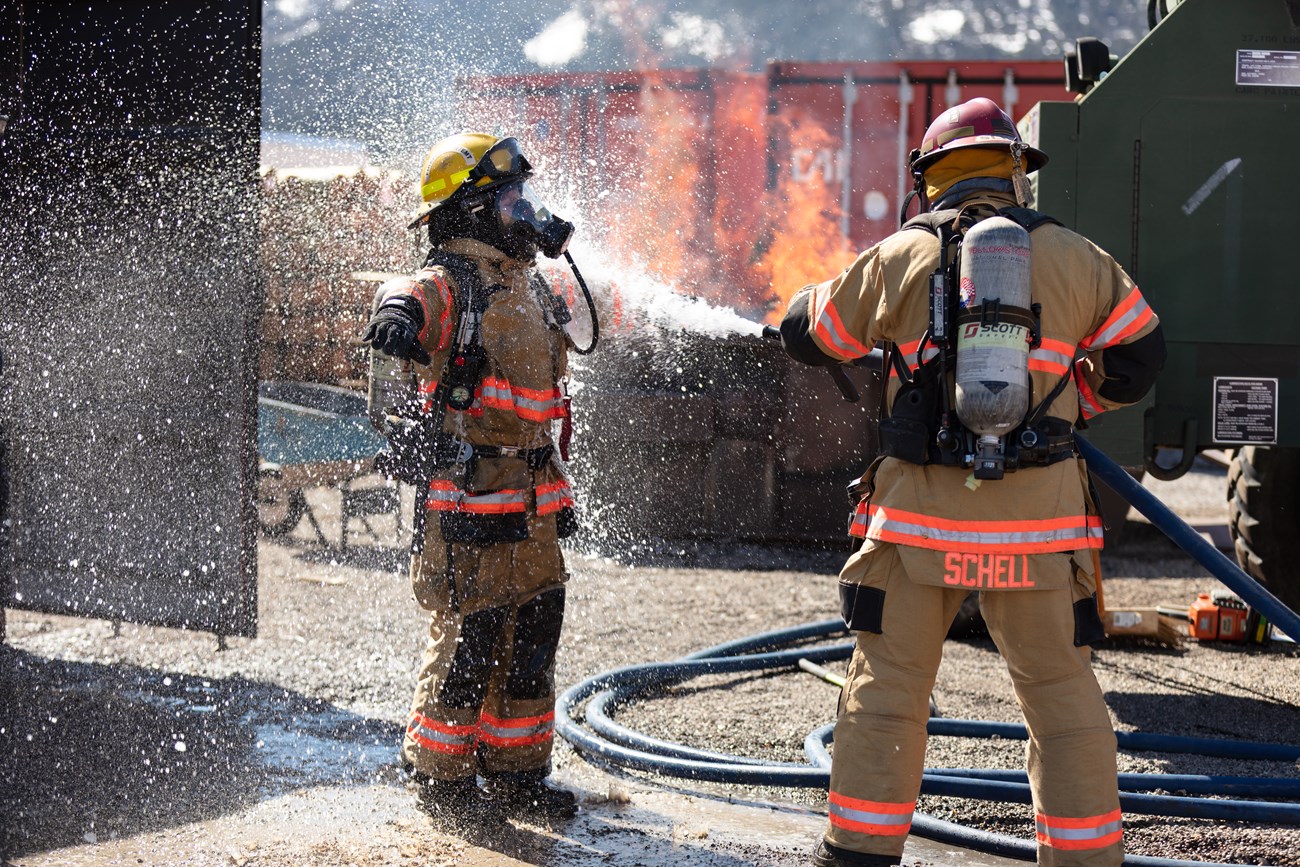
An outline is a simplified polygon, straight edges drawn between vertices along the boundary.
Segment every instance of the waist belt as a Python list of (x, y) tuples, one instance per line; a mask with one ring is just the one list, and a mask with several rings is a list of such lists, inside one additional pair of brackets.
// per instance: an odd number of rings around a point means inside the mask
[(541, 469), (549, 463), (554, 453), (554, 445), (549, 445), (531, 449), (510, 447), (479, 445), (469, 445), (475, 458), (511, 458), (524, 460), (530, 469), (537, 470)]
[[(1006, 437), (1006, 464), (1008, 471), (1020, 467), (1048, 466), (1071, 457), (1075, 454), (1074, 429), (1070, 422), (1054, 417), (1046, 417), (1032, 427), (1020, 427)], [(966, 466), (962, 456), (966, 449), (960, 449), (956, 452), (943, 451), (932, 441), (928, 446), (926, 463), (954, 466)]]

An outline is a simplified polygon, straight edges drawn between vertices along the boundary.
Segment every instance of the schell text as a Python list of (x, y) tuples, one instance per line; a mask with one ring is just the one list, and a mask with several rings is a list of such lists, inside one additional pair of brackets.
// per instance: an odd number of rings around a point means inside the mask
[(948, 552), (945, 559), (944, 584), (951, 586), (957, 586), (975, 589), (1025, 589), (1034, 587), (1035, 583), (1029, 574), (1027, 555), (978, 554), (954, 552)]

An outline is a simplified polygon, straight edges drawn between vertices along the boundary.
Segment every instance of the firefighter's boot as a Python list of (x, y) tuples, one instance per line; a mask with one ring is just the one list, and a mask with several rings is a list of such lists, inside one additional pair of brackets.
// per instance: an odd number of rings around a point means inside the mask
[(901, 863), (897, 857), (856, 852), (832, 845), (823, 840), (819, 842), (813, 854), (812, 863), (815, 867), (890, 867)]
[(418, 808), (444, 827), (455, 828), (467, 826), (485, 818), (484, 801), (473, 777), (450, 780), (437, 780), (415, 771), (410, 778), (416, 787)]
[(577, 811), (577, 800), (574, 793), (549, 783), (546, 770), (484, 774), (485, 790), (488, 798), (497, 811), (504, 817), (529, 818), (543, 820), (561, 820), (573, 817)]

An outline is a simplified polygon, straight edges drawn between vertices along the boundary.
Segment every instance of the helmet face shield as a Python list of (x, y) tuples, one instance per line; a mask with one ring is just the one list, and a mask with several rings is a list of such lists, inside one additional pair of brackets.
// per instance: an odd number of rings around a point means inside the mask
[(512, 243), (513, 250), (509, 251), (519, 255), (531, 255), (534, 250), (550, 258), (557, 258), (565, 252), (574, 231), (574, 225), (553, 214), (527, 182), (517, 182), (502, 187), (497, 195), (496, 206), (503, 233)]

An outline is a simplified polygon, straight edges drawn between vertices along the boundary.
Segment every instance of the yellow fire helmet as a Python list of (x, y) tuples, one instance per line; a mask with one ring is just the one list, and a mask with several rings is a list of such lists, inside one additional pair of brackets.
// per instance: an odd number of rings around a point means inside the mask
[(435, 209), (452, 199), (461, 189), (484, 191), (498, 186), (505, 181), (531, 177), (532, 167), (520, 150), (517, 142), (513, 137), (501, 138), (481, 132), (465, 132), (444, 139), (433, 146), (424, 158), (420, 175), (419, 190), (422, 203), (412, 227), (424, 223)]

